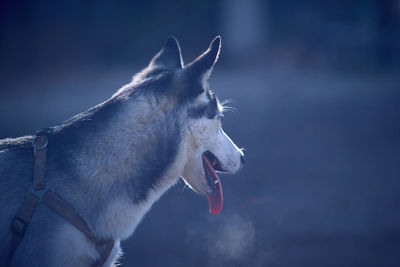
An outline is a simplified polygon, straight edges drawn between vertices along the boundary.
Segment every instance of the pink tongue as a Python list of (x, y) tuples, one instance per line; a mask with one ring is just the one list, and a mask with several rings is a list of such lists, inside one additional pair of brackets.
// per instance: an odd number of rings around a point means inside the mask
[(219, 213), (222, 208), (223, 198), (222, 189), (220, 180), (211, 164), (207, 158), (207, 157), (203, 155), (202, 157), (205, 170), (207, 173), (204, 175), (209, 175), (212, 179), (215, 187), (212, 193), (208, 194), (208, 198), (210, 211), (211, 214), (215, 214)]

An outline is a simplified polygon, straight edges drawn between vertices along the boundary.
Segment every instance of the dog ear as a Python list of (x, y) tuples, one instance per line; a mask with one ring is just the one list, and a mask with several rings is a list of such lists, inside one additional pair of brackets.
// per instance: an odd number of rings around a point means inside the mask
[(197, 79), (201, 82), (207, 81), (211, 73), (212, 69), (214, 65), (217, 61), (220, 53), (221, 45), (221, 37), (217, 35), (214, 39), (207, 50), (195, 60), (186, 67), (185, 68), (185, 74), (186, 78), (193, 79)]
[(183, 63), (180, 46), (176, 38), (172, 36), (170, 36), (166, 41), (163, 47), (153, 58), (150, 63), (151, 66), (158, 66), (173, 70), (180, 69), (184, 68), (183, 67)]

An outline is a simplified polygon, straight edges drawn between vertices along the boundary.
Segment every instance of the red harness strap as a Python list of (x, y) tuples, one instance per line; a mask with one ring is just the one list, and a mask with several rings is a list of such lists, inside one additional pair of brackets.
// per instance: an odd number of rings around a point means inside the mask
[(37, 205), (41, 203), (47, 206), (56, 213), (82, 232), (91, 240), (96, 244), (96, 248), (101, 258), (93, 265), (99, 267), (103, 266), (110, 254), (114, 245), (114, 240), (108, 239), (102, 239), (95, 236), (91, 231), (84, 220), (69, 203), (64, 200), (51, 188), (47, 187), (45, 181), (45, 177), (47, 158), (47, 148), (48, 138), (43, 132), (38, 134), (33, 142), (35, 160), (34, 161), (34, 169), (33, 184), (25, 198), (22, 207), (12, 221), (11, 227), (12, 239), (12, 247), (8, 259), (8, 263), (11, 262), (13, 254), (22, 240), (23, 236), (30, 221)]

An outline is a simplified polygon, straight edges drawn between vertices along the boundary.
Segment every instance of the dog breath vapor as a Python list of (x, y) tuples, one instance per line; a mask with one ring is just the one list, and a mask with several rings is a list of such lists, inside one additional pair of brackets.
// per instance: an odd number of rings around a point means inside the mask
[(239, 263), (244, 261), (252, 255), (255, 249), (255, 230), (253, 222), (249, 219), (236, 213), (235, 213), (222, 217), (206, 217), (202, 223), (195, 226), (187, 231), (187, 243), (198, 247), (202, 250), (206, 252), (209, 260), (210, 266), (222, 266), (234, 262)]

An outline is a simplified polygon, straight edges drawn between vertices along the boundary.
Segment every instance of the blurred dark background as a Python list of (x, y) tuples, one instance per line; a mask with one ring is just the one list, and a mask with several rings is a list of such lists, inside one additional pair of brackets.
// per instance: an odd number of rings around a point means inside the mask
[(123, 242), (124, 253), (122, 266), (400, 266), (400, 0), (271, 0), (261, 1), (253, 0), (109, 1), (29, 1), (9, 0), (0, 2), (0, 138), (29, 134), (42, 127), (54, 125), (106, 99), (121, 86), (129, 82), (131, 76), (147, 64), (170, 34), (179, 39), (186, 64), (197, 57), (217, 34), (222, 34), (223, 46), (222, 54), (212, 76), (211, 85), (221, 99), (231, 99), (237, 112), (227, 113), (224, 119), (224, 128), (236, 143), (246, 149), (247, 162), (245, 168), (236, 175), (222, 177), (225, 201), (223, 211), (215, 216), (210, 215), (206, 198), (193, 193), (180, 182), (157, 202), (130, 239)]

